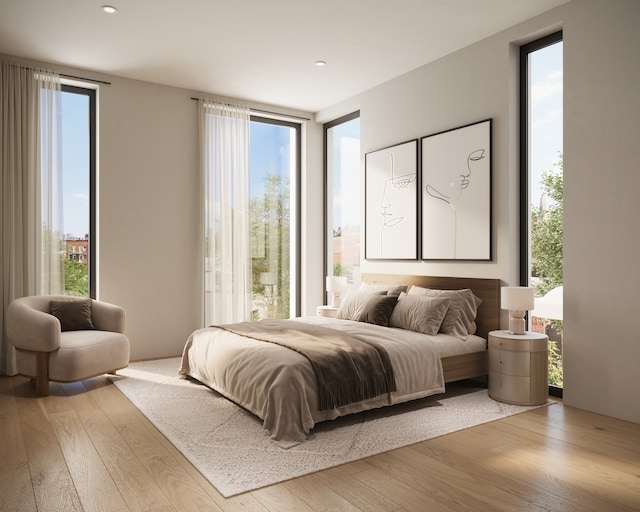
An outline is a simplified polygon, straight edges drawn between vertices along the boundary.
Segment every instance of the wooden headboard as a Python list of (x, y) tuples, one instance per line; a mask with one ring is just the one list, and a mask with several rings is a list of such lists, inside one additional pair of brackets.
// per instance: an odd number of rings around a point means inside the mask
[(477, 335), (487, 338), (490, 331), (500, 329), (500, 280), (487, 278), (471, 278), (443, 277), (408, 275), (386, 274), (374, 274), (366, 273), (361, 276), (363, 282), (374, 284), (394, 284), (411, 286), (412, 285), (428, 288), (453, 290), (468, 288), (472, 290), (474, 294), (482, 300), (476, 320), (477, 328)]

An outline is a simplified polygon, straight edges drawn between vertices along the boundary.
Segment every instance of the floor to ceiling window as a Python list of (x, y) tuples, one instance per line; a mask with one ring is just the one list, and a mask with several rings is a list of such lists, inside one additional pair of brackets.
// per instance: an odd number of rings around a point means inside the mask
[(299, 315), (300, 294), (299, 279), (299, 226), (298, 213), (300, 154), (300, 124), (251, 116), (249, 149), (250, 155), (250, 210), (254, 319), (273, 318), (289, 318)]
[(62, 85), (60, 123), (61, 131), (62, 199), (62, 218), (64, 249), (64, 281), (66, 294), (89, 297), (95, 297), (96, 280), (95, 265), (96, 244), (95, 229), (95, 154), (96, 141), (95, 134), (96, 90)]
[(360, 278), (361, 202), (360, 198), (362, 188), (360, 162), (360, 121), (359, 112), (355, 112), (324, 125), (325, 165), (325, 272), (327, 276), (346, 276), (349, 284), (359, 284)]
[(529, 329), (549, 335), (549, 383), (551, 392), (560, 390), (563, 384), (562, 357), (563, 311), (562, 307), (563, 263), (563, 55), (562, 32), (557, 32), (521, 47), (521, 285), (534, 287), (536, 292), (536, 309), (529, 314)]

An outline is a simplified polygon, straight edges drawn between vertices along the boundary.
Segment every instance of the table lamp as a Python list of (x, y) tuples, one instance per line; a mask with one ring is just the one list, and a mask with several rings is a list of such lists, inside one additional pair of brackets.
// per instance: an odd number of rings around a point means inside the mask
[(331, 306), (337, 309), (340, 305), (341, 299), (341, 295), (347, 288), (347, 276), (326, 276), (326, 291), (331, 293)]
[(535, 302), (534, 289), (530, 287), (501, 287), (501, 309), (509, 309), (509, 333), (519, 335), (525, 334), (525, 322), (524, 318), (526, 311), (534, 309)]

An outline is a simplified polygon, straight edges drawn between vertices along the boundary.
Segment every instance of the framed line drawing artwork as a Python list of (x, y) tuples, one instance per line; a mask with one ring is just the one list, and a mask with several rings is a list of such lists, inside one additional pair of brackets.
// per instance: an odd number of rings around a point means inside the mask
[(418, 260), (418, 139), (409, 141), (365, 154), (365, 259), (404, 260)]
[(492, 118), (421, 138), (422, 161), (421, 170), (422, 229), (422, 260), (461, 260), (492, 261), (491, 192), (491, 171), (492, 167), (491, 140)]

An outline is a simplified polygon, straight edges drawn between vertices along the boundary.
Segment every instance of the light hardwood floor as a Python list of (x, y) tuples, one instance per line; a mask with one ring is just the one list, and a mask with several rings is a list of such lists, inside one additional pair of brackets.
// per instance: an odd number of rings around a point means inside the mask
[(42, 399), (33, 396), (33, 384), (21, 377), (0, 377), (0, 511), (269, 511), (273, 512), (396, 511), (589, 511), (600, 512), (640, 510), (640, 425), (629, 423), (571, 408), (559, 403), (238, 496), (225, 500), (104, 376), (77, 384), (51, 384), (51, 395)]

